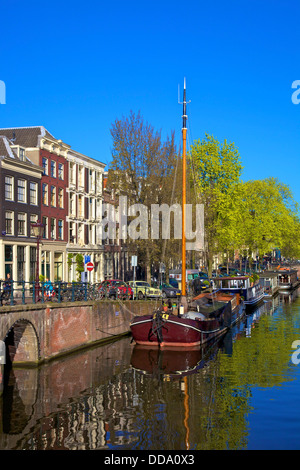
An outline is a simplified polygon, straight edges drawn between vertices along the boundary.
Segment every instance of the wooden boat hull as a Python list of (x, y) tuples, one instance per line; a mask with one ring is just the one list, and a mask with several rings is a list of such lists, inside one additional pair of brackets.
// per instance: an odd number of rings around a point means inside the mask
[(131, 323), (130, 327), (132, 335), (136, 343), (142, 345), (148, 345), (160, 347), (192, 347), (207, 343), (212, 339), (219, 337), (226, 333), (231, 323), (231, 305), (229, 302), (221, 307), (212, 318), (199, 319), (201, 318), (188, 318), (184, 316), (180, 317), (171, 313), (147, 315), (134, 317)]
[(226, 332), (229, 327), (222, 326), (220, 321), (214, 319), (210, 321), (203, 321), (181, 318), (171, 314), (168, 319), (161, 325), (161, 337), (159, 337), (153, 326), (153, 315), (143, 315), (145, 316), (135, 317), (132, 322), (130, 327), (133, 337), (137, 344), (144, 345), (148, 345), (160, 347), (191, 347), (206, 343), (213, 338), (220, 336)]

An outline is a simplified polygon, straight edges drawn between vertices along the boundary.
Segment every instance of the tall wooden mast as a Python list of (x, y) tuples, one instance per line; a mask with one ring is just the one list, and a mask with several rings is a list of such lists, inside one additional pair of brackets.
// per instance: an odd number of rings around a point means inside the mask
[(182, 159), (182, 213), (182, 271), (181, 280), (182, 278), (181, 287), (181, 291), (182, 297), (186, 297), (186, 239), (185, 235), (186, 223), (186, 210), (185, 212), (186, 204), (186, 145), (187, 127), (187, 123), (186, 104), (187, 106), (186, 97), (186, 82), (184, 78), (183, 104), (183, 113), (182, 120), (183, 118), (182, 131), (183, 150)]

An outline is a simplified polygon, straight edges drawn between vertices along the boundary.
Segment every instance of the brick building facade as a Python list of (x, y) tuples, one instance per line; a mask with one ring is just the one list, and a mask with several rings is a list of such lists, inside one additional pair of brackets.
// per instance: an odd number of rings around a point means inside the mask
[(41, 186), (42, 168), (32, 162), (25, 154), (25, 148), (21, 146), (16, 146), (14, 142), (2, 135), (0, 131), (0, 199), (1, 203), (0, 218), (0, 279), (4, 279), (9, 272), (14, 281), (24, 282), (34, 281), (36, 268), (36, 239), (32, 236), (30, 224), (36, 222), (41, 218), (41, 208), (39, 201)]

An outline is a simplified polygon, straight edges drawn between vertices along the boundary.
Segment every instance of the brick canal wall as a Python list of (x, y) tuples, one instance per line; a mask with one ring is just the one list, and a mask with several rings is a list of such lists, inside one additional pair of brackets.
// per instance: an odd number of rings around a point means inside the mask
[(152, 312), (157, 305), (156, 301), (129, 301), (125, 302), (113, 301), (102, 301), (98, 302), (81, 302), (54, 304), (50, 303), (38, 305), (21, 305), (1, 308), (0, 323), (0, 340), (5, 341), (8, 358), (14, 365), (27, 364), (38, 364), (79, 349), (101, 343), (129, 333), (130, 329), (130, 322), (134, 316)]

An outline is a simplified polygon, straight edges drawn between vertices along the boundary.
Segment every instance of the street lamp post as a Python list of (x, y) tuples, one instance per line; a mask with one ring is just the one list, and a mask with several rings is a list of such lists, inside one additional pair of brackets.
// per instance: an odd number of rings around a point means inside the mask
[(43, 233), (44, 226), (39, 220), (35, 223), (32, 223), (31, 226), (33, 235), (36, 237), (37, 241), (37, 246), (36, 265), (36, 269), (35, 288), (35, 302), (37, 302), (39, 298), (39, 249), (40, 241), (42, 237)]

